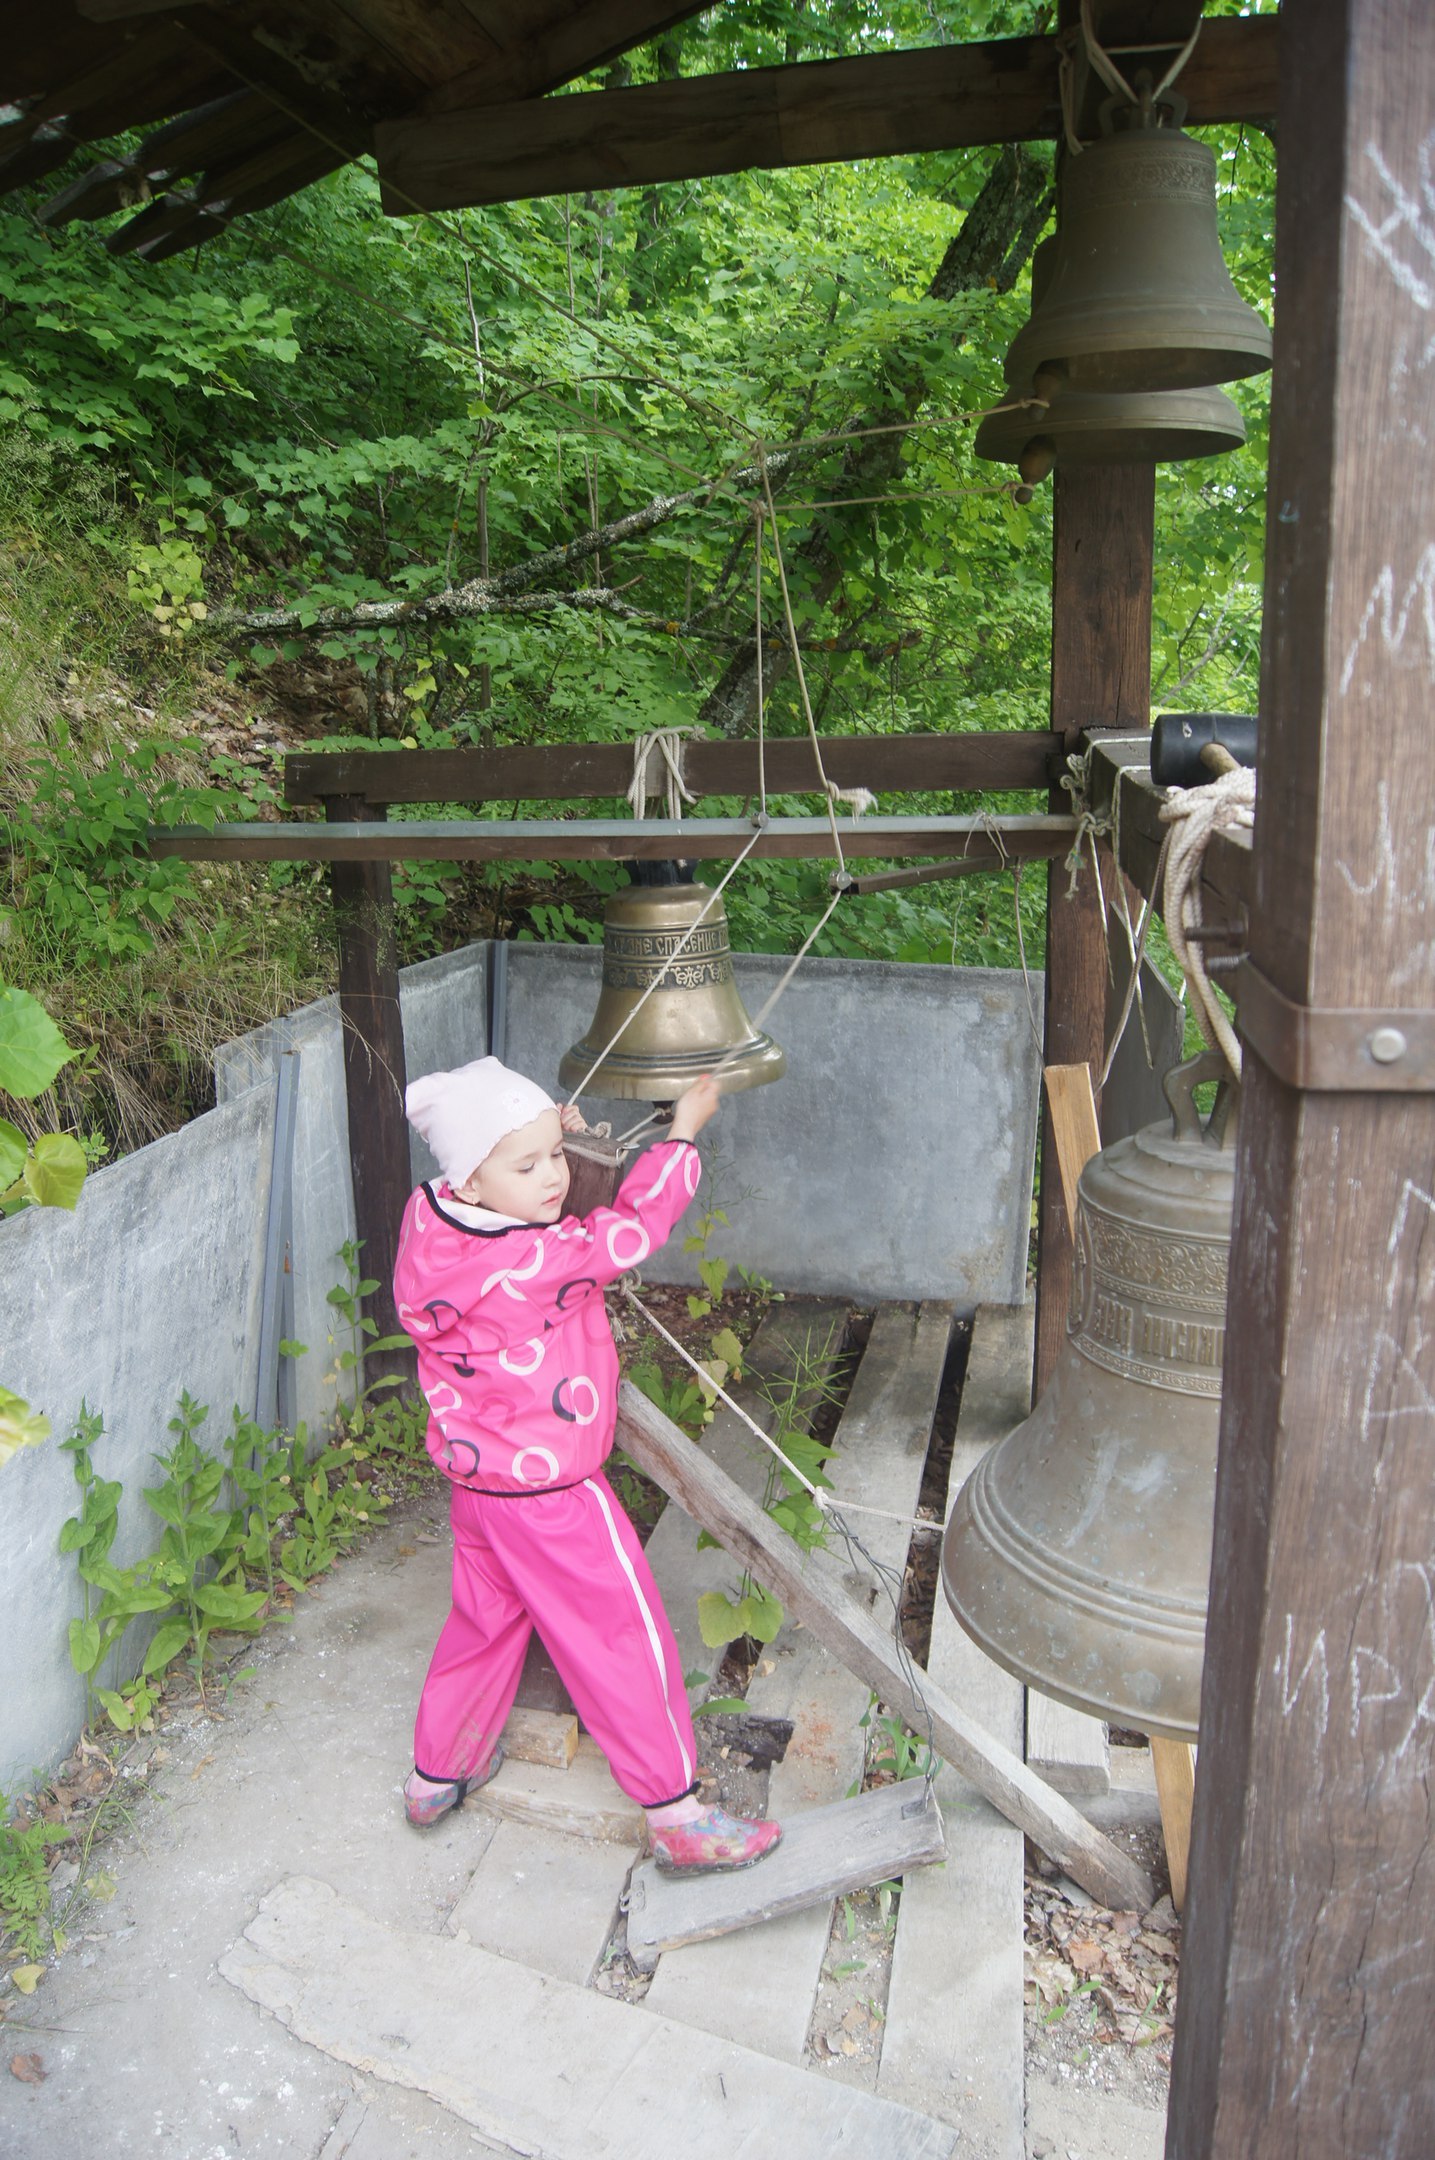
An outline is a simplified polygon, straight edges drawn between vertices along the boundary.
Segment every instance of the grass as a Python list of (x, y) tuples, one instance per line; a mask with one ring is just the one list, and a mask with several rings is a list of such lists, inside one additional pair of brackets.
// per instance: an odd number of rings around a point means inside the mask
[[(150, 950), (114, 956), (46, 913), (47, 867), (0, 843), (0, 979), (39, 996), (78, 1053), (47, 1096), (0, 1110), (30, 1134), (59, 1127), (89, 1137), (93, 1155), (126, 1153), (176, 1128), (213, 1102), (213, 1054), (221, 1043), (332, 989), (335, 974), (323, 873), (315, 868), (277, 874), (256, 865), (191, 865), (169, 918), (150, 926)], [(0, 450), (0, 819), (20, 813), (33, 798), (35, 762), (67, 752), (97, 775), (143, 737), (165, 742), (158, 771), (189, 786), (214, 782), (205, 723), (241, 735), (249, 700), (180, 645), (162, 645), (144, 629), (128, 596), (111, 529), (124, 512), (101, 499), (93, 476), (40, 499), (46, 461), (12, 439)]]

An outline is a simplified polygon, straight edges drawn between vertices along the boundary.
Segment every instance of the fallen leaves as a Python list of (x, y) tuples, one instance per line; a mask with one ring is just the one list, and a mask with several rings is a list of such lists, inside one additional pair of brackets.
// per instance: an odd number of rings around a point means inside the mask
[(11, 2058), (10, 2069), (12, 2076), (24, 2083), (38, 2085), (44, 2082), (47, 2076), (42, 2057), (36, 2052), (22, 2054), (18, 2053)]
[(1163, 1898), (1150, 1913), (1115, 1912), (1091, 1905), (1076, 1905), (1056, 1886), (1029, 1878), (1026, 1888), (1025, 1996), (1029, 2006), (1040, 2005), (1044, 2022), (1054, 2022), (1079, 2000), (1088, 2000), (1096, 2018), (1092, 2037), (1101, 2043), (1143, 2047), (1170, 2036), (1173, 2026), (1179, 1958), (1179, 1921), (1169, 1898)]
[(25, 1995), (33, 1994), (40, 1979), (44, 1977), (47, 1968), (42, 1964), (28, 1963), (11, 1968), (9, 1976), (13, 1984)]

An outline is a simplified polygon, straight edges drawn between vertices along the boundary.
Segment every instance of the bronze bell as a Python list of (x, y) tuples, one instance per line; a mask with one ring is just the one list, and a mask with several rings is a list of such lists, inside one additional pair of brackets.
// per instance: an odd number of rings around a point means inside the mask
[[(1052, 394), (1046, 409), (1014, 407), (988, 414), (977, 430), (973, 448), (978, 458), (1017, 465), (1022, 484), (1017, 499), (1030, 500), (1030, 491), (1058, 465), (1181, 461), (1231, 451), (1245, 442), (1245, 425), (1237, 405), (1218, 388), (1116, 394), (1078, 391), (1059, 381), (1049, 385)], [(1050, 238), (1039, 245), (1032, 262), (1033, 307), (1040, 307), (1056, 262), (1057, 242)]]
[[(722, 900), (701, 884), (634, 886), (611, 897), (605, 909), (602, 982), (596, 1013), (583, 1038), (566, 1053), (559, 1067), (559, 1085), (567, 1089), (583, 1084), (591, 1066), (621, 1029), (625, 1031), (586, 1084), (585, 1091), (615, 1099), (671, 1100), (721, 1061), (724, 1092), (746, 1089), (782, 1077), (786, 1054), (766, 1035), (755, 1031), (742, 1005), (734, 979), (726, 916)], [(698, 917), (702, 920), (671, 969), (625, 1030), (625, 1023)]]
[[(986, 1455), (958, 1497), (944, 1541), (942, 1585), (956, 1617), (992, 1659), (1061, 1702), (1149, 1734), (1192, 1741), (1197, 1733), (1211, 1552), (1234, 1165), (1233, 1092), (1220, 1054), (1206, 1051), (1165, 1076), (1173, 1124), (1154, 1124), (1092, 1157), (1080, 1179), (1075, 1268), (1065, 1345), (1046, 1390), (1029, 1418)], [(1220, 1076), (1224, 1083), (1204, 1125), (1193, 1102), (1194, 1085)]]
[(1238, 294), (1221, 255), (1216, 220), (1216, 163), (1210, 149), (1173, 126), (1128, 125), (1065, 159), (1061, 180), (1057, 259), (1049, 287), (1007, 352), (1006, 377), (1019, 392), (1028, 390), (1039, 374), (1052, 369), (1075, 391), (1113, 393), (1191, 390), (1260, 372), (1272, 364), (1270, 326)]

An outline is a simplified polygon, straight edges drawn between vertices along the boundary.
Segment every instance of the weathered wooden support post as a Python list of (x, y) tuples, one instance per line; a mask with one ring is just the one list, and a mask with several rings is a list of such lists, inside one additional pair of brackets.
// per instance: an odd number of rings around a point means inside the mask
[[(1075, 467), (1056, 474), (1052, 594), (1051, 724), (1074, 750), (1081, 730), (1146, 728), (1149, 724), (1152, 556), (1154, 520), (1154, 465)], [(1091, 1064), (1094, 1080), (1102, 1068), (1107, 1000), (1107, 963), (1096, 869), (1087, 848), (1076, 892), (1069, 895), (1066, 866), (1058, 860), (1048, 868), (1045, 1027), (1045, 1061), (1057, 1065)], [(1043, 1097), (1034, 1395), (1042, 1393), (1065, 1337), (1073, 1248), (1048, 1106)], [(1049, 798), (1052, 808), (1070, 809), (1070, 797), (1055, 785)], [(1103, 850), (1103, 874), (1114, 891), (1115, 871)]]
[(1307, 0), (1281, 24), (1275, 372), (1250, 976), (1239, 997), (1245, 1052), (1212, 1581), (1189, 1895), (1167, 2152), (1171, 2159), (1413, 2160), (1435, 2151), (1435, 1824), (1435, 754), (1435, 521), (1430, 484), (1435, 328), (1435, 23), (1426, 0)]
[[(333, 862), (331, 884), (338, 944), (338, 978), (351, 1172), (362, 1275), (378, 1280), (378, 1288), (363, 1305), (382, 1337), (399, 1330), (391, 1289), (399, 1225), (410, 1187), (408, 1133), (403, 1107), (406, 1077), (390, 862)], [(325, 815), (330, 822), (383, 820), (386, 809), (358, 797), (325, 797)], [(412, 1370), (407, 1352), (379, 1353), (366, 1365), (367, 1377)]]

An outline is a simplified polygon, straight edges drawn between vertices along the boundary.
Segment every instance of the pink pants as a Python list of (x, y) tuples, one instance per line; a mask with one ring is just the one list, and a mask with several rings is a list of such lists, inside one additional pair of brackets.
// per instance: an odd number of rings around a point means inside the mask
[(415, 1763), (421, 1774), (442, 1782), (471, 1775), (485, 1766), (514, 1701), (532, 1628), (536, 1625), (586, 1728), (606, 1754), (616, 1781), (633, 1800), (652, 1807), (682, 1796), (694, 1782), (696, 1750), (677, 1646), (637, 1536), (603, 1475), (598, 1474), (564, 1490), (508, 1499), (452, 1488), (451, 1516), (455, 1540), (452, 1603), (424, 1684), (415, 1727)]

